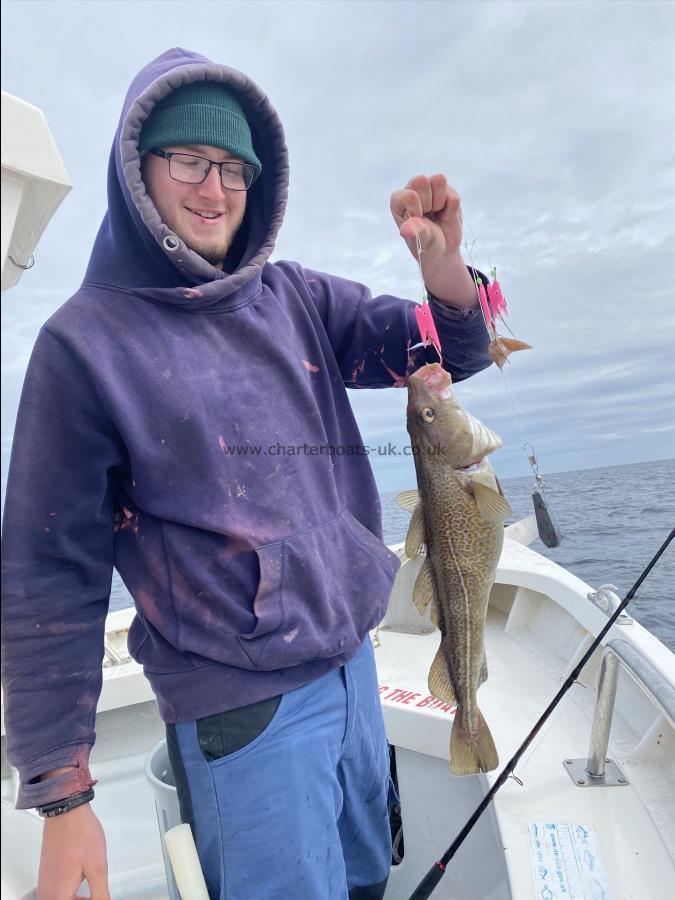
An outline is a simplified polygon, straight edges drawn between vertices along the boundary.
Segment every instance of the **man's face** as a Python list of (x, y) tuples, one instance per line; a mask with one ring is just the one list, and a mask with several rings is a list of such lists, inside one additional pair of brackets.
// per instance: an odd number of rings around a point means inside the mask
[[(170, 177), (168, 161), (149, 152), (143, 161), (143, 177), (146, 188), (162, 220), (188, 247), (218, 268), (222, 268), (222, 262), (242, 222), (245, 213), (247, 192), (223, 189), (219, 170), (213, 166), (202, 184), (192, 184), (176, 181)], [(203, 145), (162, 147), (166, 151), (196, 154), (217, 162), (238, 159), (231, 154), (221, 149)]]

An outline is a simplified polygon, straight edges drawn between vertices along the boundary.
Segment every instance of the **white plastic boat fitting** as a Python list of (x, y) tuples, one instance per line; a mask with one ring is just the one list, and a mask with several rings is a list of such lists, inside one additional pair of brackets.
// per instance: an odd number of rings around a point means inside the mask
[(182, 824), (172, 828), (165, 833), (164, 837), (176, 884), (182, 900), (210, 900), (189, 824)]

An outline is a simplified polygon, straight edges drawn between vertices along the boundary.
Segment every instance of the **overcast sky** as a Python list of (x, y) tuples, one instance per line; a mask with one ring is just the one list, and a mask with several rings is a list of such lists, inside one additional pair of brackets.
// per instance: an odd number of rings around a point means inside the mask
[[(2, 471), (4, 481), (18, 396), (27, 360), (39, 327), (78, 287), (106, 205), (105, 182), (108, 155), (126, 88), (141, 66), (168, 48), (179, 45), (246, 72), (266, 91), (285, 124), (291, 163), (291, 200), (274, 255), (366, 283), (372, 291), (419, 299), (419, 273), (389, 214), (389, 195), (415, 174), (443, 172), (459, 191), (471, 233), (473, 262), (485, 271), (495, 264), (511, 311), (510, 328), (535, 349), (514, 356), (508, 377), (520, 405), (525, 433), (536, 449), (543, 473), (675, 457), (675, 318), (673, 262), (675, 251), (675, 3), (671, 2), (260, 2), (32, 2), (3, 3), (2, 88), (43, 109), (75, 186), (48, 227), (36, 255), (36, 264), (3, 299)], [(502, 378), (494, 366), (457, 389), (467, 407), (505, 440), (492, 462), (504, 478), (529, 473)], [(365, 443), (406, 445), (404, 390), (352, 393)], [(372, 457), (381, 491), (412, 486), (414, 475), (410, 458)]]

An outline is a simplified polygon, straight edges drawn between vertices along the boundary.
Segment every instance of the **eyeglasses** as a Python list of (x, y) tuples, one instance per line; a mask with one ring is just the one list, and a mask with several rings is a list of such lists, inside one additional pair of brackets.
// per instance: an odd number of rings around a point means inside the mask
[(172, 179), (183, 183), (200, 184), (204, 182), (210, 173), (212, 166), (219, 168), (223, 188), (236, 191), (245, 191), (250, 188), (256, 176), (256, 168), (250, 164), (231, 160), (216, 162), (201, 156), (175, 152), (168, 152), (154, 147), (150, 152), (159, 157), (167, 160), (169, 164), (169, 174)]

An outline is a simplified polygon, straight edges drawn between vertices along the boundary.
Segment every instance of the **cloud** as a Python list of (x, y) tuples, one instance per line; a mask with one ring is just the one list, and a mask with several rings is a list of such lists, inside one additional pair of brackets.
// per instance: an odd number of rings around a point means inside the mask
[[(79, 285), (104, 210), (107, 158), (121, 103), (131, 78), (146, 61), (171, 46), (186, 46), (247, 72), (265, 88), (284, 121), (292, 162), (288, 214), (274, 255), (362, 282), (378, 293), (420, 299), (420, 275), (389, 214), (389, 195), (416, 173), (443, 171), (462, 194), (471, 259), (485, 272), (495, 264), (510, 307), (509, 326), (535, 349), (514, 356), (507, 377), (519, 401), (523, 428), (550, 470), (660, 458), (675, 454), (672, 343), (675, 324), (670, 257), (675, 235), (671, 198), (675, 190), (675, 123), (666, 114), (675, 77), (675, 55), (664, 41), (673, 24), (671, 3), (629, 3), (433, 2), (369, 3), (162, 3), (135, 2), (133, 30), (114, 3), (6, 3), (2, 62), (4, 88), (44, 109), (75, 187), (50, 224), (38, 249), (37, 264), (3, 300), (3, 447), (8, 443), (23, 371), (39, 326)], [(501, 433), (506, 445), (494, 459), (510, 475), (528, 470), (502, 377), (493, 368), (457, 388), (470, 411)], [(405, 442), (405, 392), (350, 392), (365, 440)], [(411, 478), (410, 460), (372, 459), (380, 484), (395, 490), (394, 478)]]

